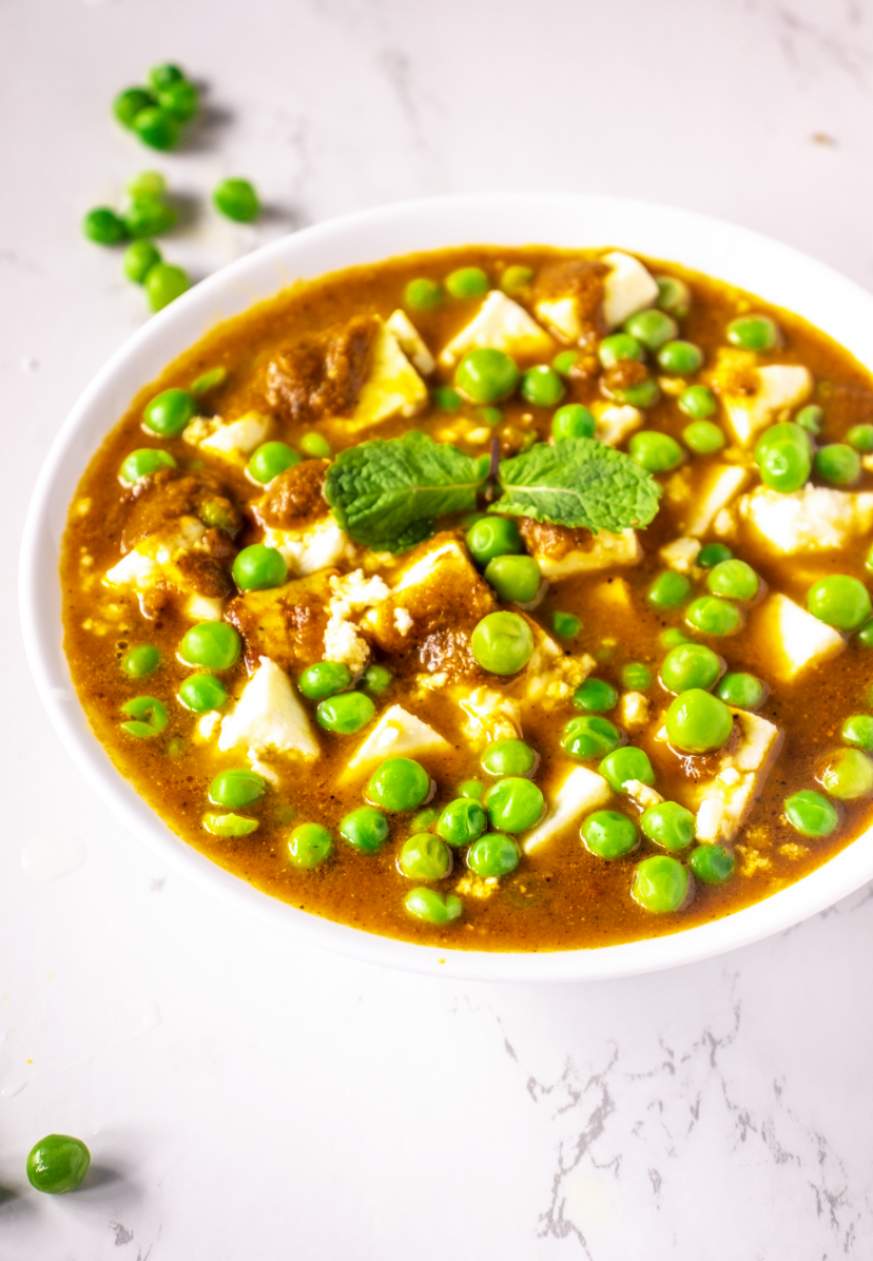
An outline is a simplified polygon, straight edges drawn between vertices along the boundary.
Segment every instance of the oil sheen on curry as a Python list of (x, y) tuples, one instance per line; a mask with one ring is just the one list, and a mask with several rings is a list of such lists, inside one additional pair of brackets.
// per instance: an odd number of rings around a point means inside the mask
[(307, 281), (215, 329), (138, 396), (90, 463), (71, 506), (62, 559), (66, 653), (83, 706), (113, 761), (180, 837), (241, 878), (302, 909), (373, 932), (449, 947), (534, 950), (597, 946), (670, 932), (724, 915), (794, 882), (864, 830), (873, 803), (873, 610), (868, 592), (873, 534), (873, 381), (850, 355), (800, 319), (710, 278), (609, 248), (584, 253), (471, 247), (400, 258)]

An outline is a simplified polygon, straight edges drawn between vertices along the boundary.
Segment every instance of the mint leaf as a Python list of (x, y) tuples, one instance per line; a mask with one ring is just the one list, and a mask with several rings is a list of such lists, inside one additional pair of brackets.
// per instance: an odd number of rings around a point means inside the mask
[(369, 441), (341, 452), (331, 464), (326, 478), (325, 496), (338, 523), (356, 542), (375, 550), (401, 552), (432, 535), (437, 518), (446, 514), (471, 511), (476, 505), (477, 494), (484, 482), (480, 462), (450, 445), (438, 443), (423, 433), (411, 431), (396, 439)]
[(661, 488), (658, 483), (626, 454), (591, 438), (574, 438), (555, 442), (535, 444), (524, 453), (500, 462), (498, 479), (502, 495), (490, 506), (493, 512), (522, 516), (571, 528), (601, 529), (616, 532), (626, 528), (647, 525), (656, 515)]

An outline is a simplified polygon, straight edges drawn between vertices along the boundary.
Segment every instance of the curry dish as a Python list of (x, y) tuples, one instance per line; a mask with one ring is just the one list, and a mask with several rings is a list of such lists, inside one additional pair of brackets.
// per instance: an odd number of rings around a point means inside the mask
[(873, 380), (849, 354), (799, 318), (707, 277), (610, 248), (573, 254), (540, 248), (469, 247), (399, 258), (302, 283), (213, 330), (139, 394), (94, 456), (71, 504), (62, 557), (65, 646), (74, 682), (93, 728), (117, 767), (182, 839), (255, 886), (300, 908), (370, 931), (449, 947), (535, 950), (597, 946), (671, 932), (724, 915), (798, 880), (865, 829), (873, 800), (873, 610), (867, 586), (873, 565)]

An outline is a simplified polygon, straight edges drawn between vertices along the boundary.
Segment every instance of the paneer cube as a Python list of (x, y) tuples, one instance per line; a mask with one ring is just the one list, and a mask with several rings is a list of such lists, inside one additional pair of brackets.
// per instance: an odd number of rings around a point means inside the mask
[(309, 577), (294, 579), (277, 588), (242, 592), (228, 603), (226, 617), (244, 638), (247, 661), (253, 666), (261, 657), (267, 657), (286, 668), (301, 668), (324, 658), (324, 637), (328, 619), (327, 609), (331, 593), (329, 583), (330, 571), (322, 571)]
[(686, 534), (702, 538), (712, 529), (718, 515), (724, 509), (728, 507), (748, 482), (751, 476), (750, 470), (744, 466), (724, 463), (717, 465), (708, 472), (697, 489), (682, 527)]
[(277, 549), (286, 561), (290, 573), (300, 577), (315, 573), (324, 568), (337, 565), (341, 560), (349, 559), (355, 552), (348, 536), (330, 514), (295, 529), (268, 527), (264, 530), (263, 543)]
[(428, 401), (428, 390), (423, 380), (404, 352), (398, 339), (387, 325), (380, 322), (373, 340), (368, 376), (361, 388), (351, 416), (343, 420), (343, 429), (354, 430), (367, 428), (397, 417), (409, 418), (423, 410)]
[(430, 725), (397, 703), (384, 710), (346, 764), (340, 777), (342, 783), (365, 774), (377, 763), (391, 757), (420, 758), (449, 751), (451, 747), (448, 741)]
[(780, 746), (781, 734), (778, 727), (760, 716), (738, 709), (731, 709), (738, 731), (738, 738), (720, 758), (714, 775), (694, 783), (688, 793), (689, 804), (696, 809), (696, 838), (703, 843), (729, 843), (734, 840), (755, 800), (760, 794)]
[(385, 322), (385, 327), (393, 334), (404, 353), (419, 373), (426, 377), (436, 369), (435, 360), (420, 334), (404, 310), (397, 308)]
[(544, 577), (552, 582), (573, 576), (637, 564), (643, 552), (636, 533), (632, 528), (615, 533), (600, 531), (596, 534), (583, 530), (567, 530), (562, 527), (546, 526), (524, 521), (522, 530), (528, 549), (537, 562)]
[(645, 266), (633, 256), (620, 251), (612, 251), (602, 255), (602, 261), (609, 269), (604, 279), (604, 293), (602, 307), (603, 321), (610, 330), (622, 324), (632, 315), (654, 304), (658, 295), (657, 284)]
[(658, 554), (661, 560), (670, 568), (680, 573), (689, 574), (693, 568), (702, 545), (698, 539), (682, 536), (660, 547)]
[(818, 619), (783, 593), (774, 593), (768, 597), (757, 611), (752, 625), (754, 633), (766, 644), (770, 669), (778, 678), (789, 682), (794, 680), (806, 671), (838, 655), (846, 646), (843, 636), (836, 630)]
[(263, 657), (233, 707), (222, 720), (218, 740), (218, 749), (225, 752), (245, 747), (251, 759), (258, 760), (264, 752), (299, 756), (305, 760), (313, 760), (319, 756), (320, 748), (312, 729), (309, 717), (285, 671), (269, 658)]
[(542, 297), (535, 303), (534, 308), (537, 317), (541, 322), (557, 340), (566, 343), (576, 343), (581, 339), (585, 330), (580, 314), (578, 298), (572, 294)]
[(200, 417), (190, 422), (183, 434), (184, 441), (196, 447), (202, 452), (218, 457), (238, 466), (243, 466), (253, 451), (266, 440), (272, 427), (272, 418), (256, 411), (251, 411), (233, 420), (224, 420), (218, 416), (210, 419)]
[(583, 766), (573, 766), (564, 776), (550, 794), (549, 808), (542, 821), (526, 834), (521, 845), (527, 855), (541, 850), (564, 832), (572, 827), (576, 827), (586, 815), (606, 804), (612, 794), (608, 782), (599, 774)]
[(594, 668), (595, 664), (594, 658), (588, 653), (572, 654), (565, 652), (561, 645), (538, 624), (531, 619), (527, 619), (533, 633), (534, 651), (520, 678), (519, 685), (525, 701), (544, 709), (558, 708), (564, 705)]
[(786, 494), (761, 486), (741, 498), (737, 506), (739, 517), (779, 555), (792, 555), (840, 550), (873, 530), (873, 492), (852, 492), (808, 485), (798, 491)]
[(184, 615), (192, 620), (214, 620), (221, 616), (223, 601), (217, 597), (202, 595), (191, 589), (191, 580), (179, 563), (202, 552), (202, 544), (208, 530), (197, 517), (185, 515), (163, 528), (145, 536), (104, 574), (103, 584), (111, 588), (127, 590), (141, 599), (147, 599), (160, 590), (171, 592)]
[(607, 445), (619, 446), (623, 441), (640, 428), (643, 422), (642, 412), (637, 408), (627, 404), (621, 405), (605, 400), (595, 400), (590, 407), (596, 419), (596, 438)]
[(525, 360), (538, 359), (549, 355), (553, 349), (553, 340), (522, 306), (498, 290), (492, 290), (486, 296), (474, 317), (448, 342), (439, 355), (439, 364), (450, 370), (471, 348), (486, 347), (499, 349), (514, 357)]
[(479, 752), (488, 744), (498, 740), (520, 737), (522, 733), (521, 707), (518, 700), (506, 693), (487, 686), (468, 687), (464, 685), (457, 685), (450, 690), (450, 695), (463, 713), (462, 732), (473, 750)]
[(765, 427), (789, 418), (791, 411), (807, 400), (812, 392), (813, 380), (809, 371), (804, 365), (774, 364), (758, 366), (756, 356), (750, 352), (732, 349), (722, 349), (717, 356), (715, 368), (710, 375), (710, 383), (719, 395), (728, 421), (738, 443), (744, 446), (750, 446)]

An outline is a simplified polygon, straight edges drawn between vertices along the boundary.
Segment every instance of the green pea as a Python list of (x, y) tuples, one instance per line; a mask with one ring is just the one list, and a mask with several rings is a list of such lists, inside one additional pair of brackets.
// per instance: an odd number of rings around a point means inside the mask
[(705, 385), (695, 384), (685, 388), (678, 397), (677, 404), (680, 410), (687, 416), (693, 420), (708, 420), (716, 413), (718, 406), (716, 398), (712, 390)]
[(689, 856), (688, 863), (695, 877), (705, 884), (715, 887), (724, 883), (732, 876), (737, 862), (732, 852), (723, 846), (716, 844), (702, 844), (694, 849)]
[(533, 280), (534, 272), (531, 267), (523, 265), (511, 265), (504, 269), (500, 279), (500, 287), (506, 294), (518, 294), (527, 288)]
[(513, 872), (520, 862), (521, 852), (517, 843), (512, 837), (500, 832), (489, 832), (473, 842), (467, 852), (467, 866), (477, 875), (483, 878), (498, 878)]
[(201, 819), (203, 828), (211, 835), (223, 838), (238, 838), (252, 834), (260, 827), (259, 820), (238, 814), (234, 812), (206, 812)]
[(676, 337), (679, 330), (676, 321), (669, 315), (660, 309), (652, 308), (635, 313), (624, 323), (624, 330), (639, 341), (648, 351), (657, 352)]
[(320, 701), (350, 688), (352, 681), (352, 672), (346, 664), (340, 662), (322, 661), (307, 667), (298, 678), (298, 687), (301, 694), (309, 700)]
[(134, 200), (122, 216), (128, 235), (135, 240), (150, 238), (168, 231), (174, 226), (177, 220), (177, 212), (170, 203), (162, 199), (147, 197)]
[(222, 180), (214, 188), (212, 198), (215, 208), (224, 216), (237, 222), (246, 223), (253, 222), (261, 213), (261, 204), (256, 190), (249, 180), (238, 177), (230, 177)]
[(694, 840), (695, 828), (695, 817), (690, 810), (676, 802), (667, 800), (648, 807), (641, 816), (640, 825), (645, 836), (654, 843), (671, 852), (680, 852), (688, 848)]
[(426, 770), (415, 760), (402, 757), (385, 760), (370, 776), (365, 791), (366, 800), (371, 804), (393, 813), (411, 811), (421, 806), (431, 793), (431, 780)]
[(183, 664), (190, 666), (201, 666), (214, 671), (223, 671), (232, 667), (239, 658), (241, 647), (240, 637), (236, 629), (227, 623), (219, 621), (211, 621), (194, 624), (184, 635), (179, 645), (178, 654)]
[(648, 377), (639, 382), (628, 386), (610, 389), (610, 395), (622, 404), (633, 406), (639, 409), (647, 409), (656, 405), (661, 398), (660, 389), (657, 382), (654, 378)]
[(530, 604), (535, 601), (542, 585), (542, 576), (538, 564), (532, 557), (525, 555), (504, 555), (495, 557), (486, 565), (484, 577), (495, 591), (501, 601), (522, 604)]
[(790, 421), (768, 427), (759, 438), (754, 449), (754, 457), (764, 484), (783, 493), (790, 493), (801, 488), (809, 479), (813, 463), (812, 449), (808, 432)]
[(157, 96), (159, 106), (179, 123), (186, 123), (195, 117), (199, 109), (199, 92), (196, 85), (188, 80), (184, 79), (167, 86), (158, 91)]
[(411, 310), (417, 312), (433, 311), (441, 305), (444, 296), (442, 286), (437, 282), (429, 278), (420, 277), (409, 281), (404, 290), (404, 304)]
[(409, 837), (402, 846), (397, 859), (397, 866), (401, 874), (412, 880), (427, 881), (435, 881), (443, 879), (450, 873), (452, 866), (452, 856), (451, 851), (444, 841), (430, 832), (420, 832)]
[(485, 406), (478, 408), (477, 413), (478, 417), (487, 425), (493, 428), (499, 426), (502, 422), (504, 418), (503, 412), (500, 408), (492, 406)]
[(455, 371), (455, 385), (462, 394), (472, 402), (478, 404), (492, 404), (502, 401), (513, 393), (519, 381), (519, 370), (513, 359), (503, 351), (491, 348), (476, 348), (464, 355)]
[(365, 691), (377, 696), (382, 695), (391, 685), (393, 681), (393, 673), (386, 667), (379, 664), (372, 664), (366, 668), (361, 679), (361, 685)]
[(652, 430), (642, 430), (631, 437), (628, 447), (629, 454), (640, 466), (650, 473), (658, 473), (670, 471), (682, 463), (685, 454), (678, 442), (668, 434)]
[(157, 105), (150, 105), (139, 111), (134, 117), (132, 127), (139, 139), (148, 146), (159, 151), (167, 151), (176, 147), (180, 134), (178, 121), (168, 112)]
[(820, 447), (814, 458), (814, 471), (822, 480), (834, 485), (843, 486), (852, 485), (857, 482), (861, 474), (861, 463), (859, 454), (854, 447), (845, 443), (832, 443)]
[(571, 639), (578, 635), (582, 626), (581, 619), (576, 615), (568, 612), (555, 610), (552, 615), (551, 624), (555, 634), (564, 639)]
[(657, 304), (659, 308), (678, 319), (683, 319), (688, 314), (691, 304), (691, 293), (687, 284), (678, 278), (667, 275), (659, 275), (655, 277), (658, 288)]
[(249, 476), (255, 481), (261, 484), (267, 484), (287, 469), (301, 462), (301, 456), (286, 443), (281, 441), (269, 441), (256, 448), (249, 459), (246, 470)]
[(431, 831), (439, 815), (439, 811), (434, 807), (426, 807), (414, 814), (408, 822), (409, 834), (412, 835), (418, 832)]
[(241, 550), (235, 558), (232, 567), (232, 577), (241, 591), (270, 589), (282, 585), (287, 579), (287, 564), (281, 553), (275, 548), (262, 544), (253, 544)]
[(638, 781), (648, 786), (653, 786), (655, 779), (654, 772), (648, 756), (643, 749), (633, 746), (625, 746), (614, 750), (603, 758), (598, 767), (600, 774), (604, 776), (615, 792), (625, 791), (625, 785), (631, 781)]
[(573, 757), (583, 760), (602, 757), (616, 748), (621, 742), (621, 735), (617, 727), (605, 717), (594, 714), (586, 714), (571, 718), (565, 725), (560, 740), (560, 745), (564, 752)]
[(766, 352), (772, 350), (779, 344), (780, 339), (778, 327), (770, 317), (758, 314), (750, 314), (734, 318), (727, 327), (726, 334), (728, 342), (736, 347), (757, 352)]
[(623, 687), (630, 690), (645, 691), (652, 686), (653, 678), (652, 671), (643, 662), (630, 662), (623, 666), (621, 672), (621, 680)]
[(112, 106), (113, 112), (117, 120), (128, 129), (133, 129), (135, 119), (142, 112), (155, 104), (155, 98), (146, 89), (139, 87), (133, 87), (124, 90), (115, 96)]
[(310, 431), (302, 435), (298, 443), (299, 449), (306, 457), (328, 459), (332, 454), (332, 449), (327, 439), (318, 432)]
[(149, 70), (148, 77), (151, 87), (156, 91), (167, 87), (174, 83), (183, 81), (185, 77), (181, 68), (173, 63), (162, 63), (154, 66)]
[(596, 421), (594, 416), (588, 408), (580, 404), (570, 403), (558, 408), (553, 415), (551, 429), (553, 437), (557, 440), (582, 437), (593, 438), (596, 432)]
[(665, 714), (665, 724), (670, 743), (682, 752), (699, 754), (722, 748), (730, 737), (733, 727), (733, 718), (728, 707), (723, 701), (700, 688), (693, 688), (680, 693), (671, 703)]
[(873, 751), (873, 716), (865, 714), (855, 714), (848, 717), (841, 726), (841, 739), (846, 743), (868, 751)]
[(529, 744), (519, 739), (507, 738), (490, 743), (483, 753), (479, 764), (487, 774), (494, 776), (528, 776), (534, 773), (539, 759), (536, 752)]
[(123, 258), (123, 269), (126, 277), (133, 282), (140, 285), (144, 284), (150, 270), (161, 261), (161, 253), (152, 242), (147, 240), (135, 240), (125, 250)]
[(237, 810), (253, 804), (264, 796), (267, 784), (263, 776), (251, 770), (235, 768), (221, 771), (212, 779), (208, 789), (208, 798), (211, 804)]
[(510, 776), (501, 780), (488, 790), (485, 801), (492, 826), (499, 831), (515, 833), (524, 831), (534, 826), (541, 818), (545, 809), (544, 797), (538, 786), (523, 776)]
[(714, 454), (722, 450), (727, 442), (724, 433), (720, 427), (710, 420), (694, 420), (682, 430), (682, 438), (688, 448), (697, 455), (707, 455)]
[(598, 357), (602, 366), (607, 369), (628, 361), (642, 362), (645, 358), (645, 352), (643, 346), (637, 338), (627, 333), (615, 333), (607, 336), (600, 343), (598, 349)]
[(425, 886), (411, 889), (404, 898), (404, 906), (407, 912), (415, 918), (436, 926), (444, 926), (460, 917), (463, 910), (461, 900), (454, 894), (442, 894)]
[(691, 593), (692, 585), (687, 575), (668, 570), (657, 575), (648, 588), (647, 595), (648, 602), (656, 609), (660, 610), (676, 608), (684, 603)]
[(502, 675), (515, 674), (525, 666), (532, 656), (534, 648), (533, 634), (527, 622), (518, 613), (499, 611), (488, 614), (478, 622), (471, 635), (470, 644), (472, 655), (480, 666), (491, 673)]
[(162, 701), (149, 695), (140, 695), (129, 700), (121, 706), (121, 711), (129, 721), (121, 722), (120, 727), (125, 733), (139, 739), (151, 739), (162, 733), (168, 725), (169, 717), (166, 707)]
[(561, 401), (565, 393), (566, 388), (560, 375), (548, 365), (537, 365), (524, 372), (521, 381), (521, 393), (524, 400), (532, 406), (548, 408), (556, 407)]
[(521, 553), (523, 548), (517, 524), (513, 519), (492, 515), (487, 515), (480, 518), (471, 525), (466, 534), (466, 544), (475, 561), (481, 566), (485, 566), (496, 557)]
[(127, 192), (131, 199), (148, 198), (159, 200), (165, 196), (167, 191), (166, 177), (161, 172), (154, 170), (148, 170), (139, 173), (127, 183)]
[(868, 453), (873, 452), (873, 423), (860, 423), (852, 426), (845, 435), (847, 443), (855, 450), (862, 453)]
[(729, 559), (719, 563), (709, 571), (706, 581), (707, 588), (713, 595), (746, 601), (754, 599), (760, 588), (760, 580), (752, 567), (747, 563), (738, 559)]
[(665, 648), (669, 650), (682, 644), (691, 642), (682, 630), (677, 627), (669, 627), (659, 633), (658, 639), (660, 644)]
[(794, 422), (813, 436), (817, 436), (821, 432), (824, 421), (824, 411), (819, 405), (810, 404), (801, 408), (794, 416)]
[(442, 412), (450, 414), (458, 413), (463, 405), (463, 399), (456, 389), (449, 386), (437, 386), (432, 391), (432, 401), (435, 407)]
[(869, 796), (873, 791), (873, 761), (867, 754), (856, 748), (846, 748), (838, 751), (830, 760), (819, 777), (823, 787), (830, 795), (841, 800), (849, 800)]
[(144, 283), (147, 299), (152, 310), (157, 311), (162, 309), (184, 293), (190, 286), (190, 280), (184, 268), (161, 261), (150, 268)]
[(657, 359), (659, 366), (664, 372), (678, 376), (689, 376), (699, 371), (703, 363), (703, 353), (697, 345), (685, 340), (669, 340), (658, 349)]
[(200, 397), (224, 384), (228, 377), (228, 369), (223, 365), (218, 365), (206, 370), (196, 377), (189, 389), (196, 397)]
[(126, 240), (128, 236), (127, 228), (124, 222), (110, 207), (96, 207), (88, 212), (84, 217), (82, 223), (82, 230), (87, 239), (101, 245), (114, 245)]
[(731, 558), (733, 554), (729, 546), (720, 542), (712, 542), (704, 545), (700, 550), (697, 557), (697, 564), (704, 568), (711, 568), (723, 561)]
[(474, 779), (468, 779), (461, 782), (458, 787), (458, 792), (460, 796), (474, 800), (480, 800), (484, 794), (485, 786), (480, 780)]
[(332, 696), (320, 701), (316, 708), (315, 714), (318, 725), (330, 732), (343, 735), (354, 734), (372, 721), (376, 711), (373, 700), (363, 692), (351, 691)]
[(743, 623), (743, 616), (739, 609), (722, 598), (710, 595), (700, 597), (690, 603), (685, 611), (685, 620), (687, 625), (703, 634), (720, 637), (732, 635), (740, 629)]
[(622, 857), (636, 849), (639, 844), (639, 831), (633, 820), (623, 813), (612, 810), (600, 810), (589, 815), (582, 823), (580, 833), (583, 844), (588, 851), (597, 857), (607, 860), (612, 860)]
[(804, 836), (812, 838), (826, 837), (832, 834), (839, 824), (839, 813), (837, 807), (824, 795), (814, 790), (800, 790), (784, 800), (784, 808), (786, 819), (793, 829)]
[(135, 679), (146, 677), (156, 671), (161, 661), (161, 655), (156, 646), (147, 643), (132, 646), (126, 651), (121, 659), (121, 668), (128, 677)]
[(487, 275), (481, 268), (474, 266), (467, 266), (452, 271), (447, 277), (445, 283), (446, 288), (451, 296), (460, 299), (468, 299), (484, 295), (490, 287)]
[(365, 854), (374, 854), (382, 847), (388, 838), (390, 829), (388, 821), (383, 813), (372, 806), (362, 806), (346, 814), (341, 821), (338, 828), (340, 836), (354, 848)]
[(292, 865), (303, 870), (310, 870), (322, 864), (330, 855), (333, 849), (333, 840), (328, 828), (313, 822), (305, 822), (298, 825), (292, 830), (287, 843), (287, 850)]
[(222, 708), (227, 703), (228, 693), (222, 682), (213, 674), (206, 672), (200, 672), (187, 677), (181, 684), (177, 693), (180, 703), (194, 713), (204, 713)]
[(189, 391), (177, 388), (171, 388), (161, 392), (150, 400), (143, 411), (143, 427), (152, 433), (163, 438), (171, 438), (180, 435), (197, 412), (197, 400)]
[(577, 349), (566, 349), (557, 353), (551, 361), (551, 365), (555, 371), (564, 377), (570, 377), (582, 357), (581, 351)]
[(723, 670), (723, 663), (720, 657), (711, 649), (704, 645), (688, 642), (676, 646), (668, 652), (661, 664), (660, 673), (660, 681), (666, 690), (678, 694), (690, 688), (708, 689), (716, 682)]
[(656, 855), (642, 860), (635, 868), (631, 888), (631, 895), (634, 901), (645, 910), (655, 914), (669, 914), (680, 910), (688, 899), (690, 879), (687, 869), (676, 859), (667, 855)]
[(461, 796), (450, 802), (442, 809), (436, 821), (435, 829), (438, 835), (452, 846), (460, 846), (468, 844), (483, 833), (487, 824), (487, 817), (485, 811), (479, 801), (471, 797)]
[(867, 589), (861, 581), (851, 576), (837, 574), (820, 579), (809, 588), (806, 600), (807, 610), (820, 620), (842, 631), (850, 632), (858, 629), (871, 615), (871, 601)]
[(717, 696), (729, 705), (748, 710), (754, 710), (760, 707), (767, 695), (767, 686), (761, 679), (751, 673), (741, 672), (728, 672), (721, 680), (716, 689)]
[(576, 708), (595, 713), (606, 712), (614, 708), (618, 700), (618, 692), (616, 688), (605, 680), (595, 677), (588, 677), (576, 690), (573, 697), (573, 703)]
[(177, 468), (176, 461), (170, 453), (162, 450), (151, 448), (142, 448), (130, 453), (121, 464), (119, 471), (119, 479), (124, 485), (133, 486), (142, 480), (153, 475), (163, 468)]
[(26, 1171), (29, 1182), (38, 1191), (50, 1194), (61, 1194), (74, 1191), (82, 1184), (89, 1170), (91, 1158), (88, 1147), (79, 1139), (68, 1135), (49, 1134), (34, 1145), (27, 1156)]
[(860, 628), (857, 634), (856, 641), (859, 646), (869, 649), (873, 646), (873, 619), (871, 619)]

